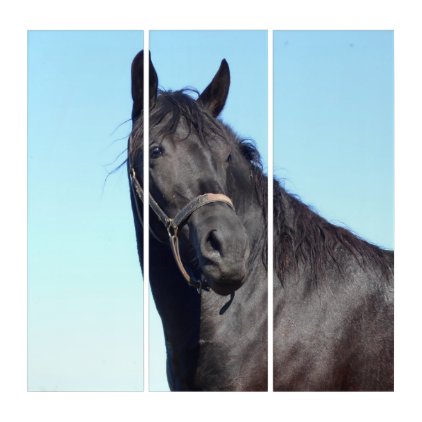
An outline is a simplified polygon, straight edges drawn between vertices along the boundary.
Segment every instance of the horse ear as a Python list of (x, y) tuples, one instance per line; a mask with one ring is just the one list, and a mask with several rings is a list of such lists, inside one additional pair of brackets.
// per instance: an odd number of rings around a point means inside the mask
[[(132, 121), (135, 121), (140, 115), (143, 109), (143, 73), (144, 53), (142, 49), (135, 57), (132, 63), (131, 72), (132, 87), (131, 87), (133, 103), (132, 114)], [(151, 60), (151, 56), (149, 53), (149, 87), (150, 109), (154, 105), (157, 97), (158, 89), (158, 79), (157, 74)]]
[(223, 58), (219, 69), (211, 82), (202, 93), (198, 98), (198, 102), (204, 107), (209, 110), (212, 115), (216, 117), (220, 114), (224, 107), (228, 95), (230, 83), (230, 72), (229, 67), (227, 61)]

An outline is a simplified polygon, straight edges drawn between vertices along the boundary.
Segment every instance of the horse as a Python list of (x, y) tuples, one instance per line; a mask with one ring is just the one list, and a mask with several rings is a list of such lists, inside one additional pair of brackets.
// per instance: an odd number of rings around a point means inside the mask
[[(150, 181), (149, 186), (150, 214), (149, 241), (150, 268), (149, 281), (155, 304), (162, 321), (167, 355), (167, 377), (171, 391), (266, 391), (268, 387), (267, 357), (268, 353), (267, 319), (268, 287), (267, 266), (267, 179), (263, 172), (258, 152), (252, 143), (239, 138), (231, 128), (218, 119), (227, 99), (230, 82), (230, 72), (227, 62), (223, 59), (215, 76), (203, 92), (194, 99), (188, 90), (170, 91), (159, 90), (157, 73), (149, 58), (149, 143), (148, 148)], [(142, 50), (134, 59), (132, 65), (132, 129), (128, 146), (128, 171), (138, 250), (142, 268), (143, 244), (142, 180), (143, 168), (143, 65), (144, 55)]]
[[(158, 76), (149, 59), (150, 179), (150, 281), (152, 293), (163, 324), (167, 354), (167, 376), (171, 390), (234, 391), (263, 391), (267, 390), (267, 223), (268, 190), (258, 151), (250, 142), (240, 139), (233, 130), (218, 118), (226, 102), (230, 83), (229, 65), (223, 60), (214, 78), (196, 100), (186, 91), (163, 91), (158, 89)], [(384, 250), (359, 238), (346, 229), (331, 224), (283, 188), (279, 181), (274, 180), (274, 247), (273, 326), (273, 383), (275, 391), (389, 391), (394, 388), (393, 365), (393, 252)], [(139, 256), (142, 264), (143, 238), (141, 195), (143, 140), (143, 51), (135, 57), (132, 66), (133, 127), (129, 142), (128, 169)]]

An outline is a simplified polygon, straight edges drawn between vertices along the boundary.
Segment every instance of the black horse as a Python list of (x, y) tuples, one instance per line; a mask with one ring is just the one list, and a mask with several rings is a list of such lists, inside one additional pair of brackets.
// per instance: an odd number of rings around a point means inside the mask
[[(223, 60), (217, 73), (209, 85), (195, 101), (186, 91), (165, 92), (158, 89), (157, 75), (151, 61), (149, 86), (150, 94), (149, 117), (150, 203), (156, 203), (150, 214), (150, 284), (157, 309), (162, 319), (167, 353), (167, 376), (171, 390), (241, 391), (252, 390), (267, 390), (267, 285), (266, 250), (267, 181), (262, 171), (258, 153), (252, 144), (239, 139), (234, 132), (217, 118), (224, 106), (228, 94), (230, 79), (228, 64)], [(129, 169), (131, 177), (131, 198), (135, 221), (138, 249), (142, 266), (143, 240), (141, 190), (143, 166), (143, 52), (135, 57), (132, 66), (133, 128), (129, 144)], [(173, 252), (165, 225), (167, 216), (173, 217), (207, 194), (219, 194), (220, 200), (209, 202), (187, 215), (180, 227), (176, 228), (180, 253)]]
[[(195, 101), (186, 91), (159, 92), (156, 72), (150, 61), (150, 199), (154, 204), (150, 218), (150, 283), (157, 308), (162, 320), (166, 342), (168, 380), (172, 390), (267, 390), (267, 238), (267, 179), (263, 173), (258, 152), (250, 143), (241, 140), (217, 118), (225, 104), (230, 82), (228, 64), (223, 60), (219, 70), (210, 84)], [(357, 238), (345, 229), (331, 225), (287, 192), (275, 180), (274, 188), (274, 390), (393, 390), (393, 300), (392, 285), (393, 255)], [(132, 67), (133, 127), (129, 145), (129, 169), (131, 176), (131, 197), (134, 214), (139, 254), (142, 263), (142, 214), (138, 179), (142, 174), (143, 128), (143, 52), (134, 59)], [(165, 228), (167, 216), (177, 217), (193, 204), (195, 210), (185, 216), (179, 229), (180, 255), (172, 248)], [(212, 202), (195, 209), (196, 198), (209, 193), (222, 194), (232, 200), (233, 208), (226, 202)], [(191, 287), (194, 280), (202, 293)]]

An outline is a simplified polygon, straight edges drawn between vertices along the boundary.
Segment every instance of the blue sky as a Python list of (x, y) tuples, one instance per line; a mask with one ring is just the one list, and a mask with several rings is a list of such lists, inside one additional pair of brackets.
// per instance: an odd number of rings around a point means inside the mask
[(127, 178), (124, 169), (111, 176), (104, 186), (107, 172), (123, 160), (124, 155), (111, 164), (126, 147), (127, 136), (131, 127), (130, 123), (122, 124), (131, 116), (130, 67), (134, 55), (142, 48), (143, 38), (141, 31), (29, 31), (28, 36), (28, 390), (97, 390), (139, 390), (143, 388), (142, 369), (142, 292), (141, 273), (137, 257)]
[(365, 239), (387, 248), (394, 247), (394, 129), (393, 31), (274, 31), (274, 173), (288, 189), (332, 222), (346, 226)]

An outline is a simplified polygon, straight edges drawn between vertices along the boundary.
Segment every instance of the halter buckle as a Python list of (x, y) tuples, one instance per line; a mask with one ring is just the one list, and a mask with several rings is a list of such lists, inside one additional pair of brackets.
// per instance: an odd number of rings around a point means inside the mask
[(169, 219), (166, 223), (166, 228), (168, 233), (171, 239), (172, 238), (177, 237), (178, 233), (178, 228), (180, 228), (176, 225), (174, 223), (173, 219)]

